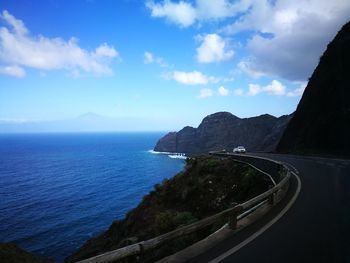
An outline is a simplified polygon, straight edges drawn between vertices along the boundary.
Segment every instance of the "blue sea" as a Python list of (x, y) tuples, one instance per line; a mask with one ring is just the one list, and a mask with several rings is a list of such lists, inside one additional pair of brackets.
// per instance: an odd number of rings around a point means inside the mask
[(171, 177), (183, 169), (185, 162), (180, 159), (174, 159), (162, 154), (155, 154), (150, 151), (158, 140), (165, 133), (82, 133), (80, 134), (6, 134), (0, 135), (0, 242), (12, 242), (27, 250), (59, 262), (76, 250), (88, 239), (106, 230), (114, 220), (123, 218), (130, 209), (136, 206), (149, 191), (153, 189), (154, 184), (162, 182), (164, 178)]

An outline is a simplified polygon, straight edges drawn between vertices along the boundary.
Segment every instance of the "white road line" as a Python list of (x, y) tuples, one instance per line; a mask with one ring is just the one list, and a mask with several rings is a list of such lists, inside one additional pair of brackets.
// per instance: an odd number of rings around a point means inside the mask
[(224, 253), (218, 257), (210, 261), (209, 263), (217, 263), (223, 260), (227, 257), (233, 254), (259, 236), (269, 228), (275, 223), (289, 210), (296, 200), (300, 192), (301, 188), (301, 181), (299, 177), (296, 173), (292, 172), (296, 178), (298, 182), (298, 186), (296, 191), (292, 198), (283, 210), (274, 218), (267, 224), (263, 226), (260, 230), (256, 232), (245, 240), (239, 244)]

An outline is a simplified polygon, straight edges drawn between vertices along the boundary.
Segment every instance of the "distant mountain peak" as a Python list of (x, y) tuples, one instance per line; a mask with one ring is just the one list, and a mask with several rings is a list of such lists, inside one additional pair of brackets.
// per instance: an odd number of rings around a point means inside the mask
[(275, 116), (268, 114), (261, 114), (263, 115), (259, 115), (258, 117), (262, 117), (271, 118), (277, 118)]
[(204, 119), (207, 118), (212, 118), (221, 117), (221, 118), (225, 117), (229, 117), (232, 118), (230, 117), (238, 118), (238, 117), (229, 112), (223, 111), (219, 112), (217, 112), (209, 115), (204, 118)]

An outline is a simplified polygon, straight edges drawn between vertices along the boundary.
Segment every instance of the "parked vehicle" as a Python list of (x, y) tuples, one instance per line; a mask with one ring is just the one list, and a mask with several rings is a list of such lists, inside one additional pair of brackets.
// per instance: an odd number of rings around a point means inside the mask
[(246, 149), (242, 146), (237, 146), (239, 147), (235, 147), (233, 150), (234, 153), (246, 153)]

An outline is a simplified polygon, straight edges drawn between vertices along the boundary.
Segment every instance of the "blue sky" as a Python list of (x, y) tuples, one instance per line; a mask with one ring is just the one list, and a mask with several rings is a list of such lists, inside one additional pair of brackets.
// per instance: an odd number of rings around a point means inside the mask
[[(204, 116), (219, 111), (228, 111), (240, 117), (249, 117), (266, 113), (278, 116), (291, 113), (295, 110), (307, 81), (326, 46), (343, 24), (349, 20), (350, 2), (345, 0), (328, 1), (324, 0), (296, 1), (245, 0), (147, 1), (119, 0), (34, 1), (4, 0), (0, 4), (0, 123), (20, 123), (72, 119), (89, 112), (115, 119), (121, 130), (177, 130), (186, 125), (197, 126)], [(130, 120), (136, 121), (130, 126)]]

